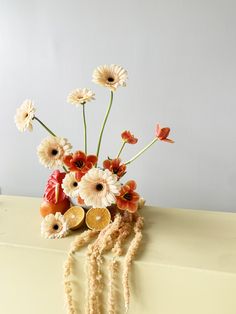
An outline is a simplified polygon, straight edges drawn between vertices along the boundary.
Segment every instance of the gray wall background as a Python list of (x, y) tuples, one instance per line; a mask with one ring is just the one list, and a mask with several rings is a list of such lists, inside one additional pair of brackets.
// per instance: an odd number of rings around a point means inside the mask
[(36, 123), (33, 133), (19, 133), (13, 121), (16, 108), (27, 98), (34, 100), (37, 106), (37, 115), (59, 135), (69, 138), (75, 150), (83, 147), (81, 110), (66, 103), (67, 93), (76, 87), (90, 87), (96, 94), (96, 102), (87, 104), (87, 115), (89, 130), (89, 151), (95, 153), (100, 127), (109, 98), (109, 91), (90, 82), (93, 70), (98, 65), (116, 63), (128, 69), (129, 77), (127, 88), (120, 88), (115, 95), (113, 108), (103, 141), (101, 157), (117, 154), (120, 144), (120, 132), (129, 128), (139, 139), (138, 145), (126, 147), (124, 159), (131, 157), (149, 141), (153, 138), (156, 122), (170, 126), (172, 130), (171, 136), (177, 144), (158, 143), (136, 162), (129, 167), (127, 179), (134, 178), (138, 184), (138, 190), (151, 204), (160, 206), (232, 211), (236, 211), (236, 166), (236, 126), (235, 122), (236, 82), (236, 4), (234, 0), (149, 0), (145, 1), (123, 0), (118, 1), (104, 0), (69, 0), (0, 0), (0, 141), (1, 145), (0, 164), (0, 183), (2, 194), (41, 196), (50, 171), (38, 163), (36, 148), (47, 133)]

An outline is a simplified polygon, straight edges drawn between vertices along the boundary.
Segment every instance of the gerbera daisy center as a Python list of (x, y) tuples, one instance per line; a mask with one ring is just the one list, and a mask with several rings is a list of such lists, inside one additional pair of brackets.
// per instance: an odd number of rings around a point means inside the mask
[(104, 187), (103, 184), (99, 183), (97, 184), (96, 185), (96, 190), (98, 191), (102, 191)]
[(111, 83), (114, 82), (114, 78), (113, 77), (109, 77), (108, 76), (107, 81)]
[(76, 187), (78, 186), (78, 183), (77, 182), (73, 182), (73, 186)]
[(52, 152), (53, 157), (54, 156), (58, 154), (58, 150), (56, 149), (52, 149), (51, 154)]
[(54, 224), (53, 227), (54, 230), (58, 230), (59, 229), (59, 225), (58, 224)]

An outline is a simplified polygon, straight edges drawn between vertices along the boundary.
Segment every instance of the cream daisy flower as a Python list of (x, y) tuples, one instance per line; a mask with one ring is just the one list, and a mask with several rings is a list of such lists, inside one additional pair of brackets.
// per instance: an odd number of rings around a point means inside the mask
[(38, 157), (41, 164), (50, 169), (53, 169), (58, 167), (59, 166), (63, 165), (63, 160), (64, 156), (69, 154), (72, 147), (72, 145), (66, 140), (68, 139), (51, 136), (49, 137), (44, 139), (38, 147), (37, 150)]
[(64, 193), (68, 196), (74, 198), (78, 196), (79, 194), (78, 181), (77, 181), (75, 176), (76, 174), (76, 172), (69, 172), (71, 173), (67, 173), (64, 179), (63, 178), (62, 186)]
[(104, 86), (108, 88), (112, 91), (116, 91), (117, 87), (122, 86), (126, 86), (127, 72), (126, 70), (121, 67), (113, 64), (109, 66), (107, 65), (100, 66), (94, 70), (93, 75), (93, 82), (102, 86)]
[(93, 168), (84, 175), (79, 183), (79, 190), (80, 196), (84, 201), (87, 206), (98, 207), (106, 207), (116, 202), (115, 195), (118, 195), (121, 187), (121, 184), (117, 181), (118, 177), (106, 168), (106, 170), (102, 170), (95, 168)]
[(67, 102), (73, 104), (77, 106), (85, 103), (95, 99), (95, 95), (90, 89), (84, 88), (82, 89), (78, 89), (74, 90), (69, 94), (67, 98)]
[(50, 214), (46, 216), (43, 220), (41, 224), (41, 235), (45, 238), (52, 239), (65, 237), (68, 234), (69, 230), (67, 222), (62, 214), (58, 212), (55, 213), (57, 214)]
[(34, 117), (35, 113), (36, 110), (32, 101), (30, 100), (25, 100), (22, 104), (17, 110), (14, 119), (15, 123), (19, 131), (23, 132), (27, 130), (32, 131), (33, 129), (32, 121)]

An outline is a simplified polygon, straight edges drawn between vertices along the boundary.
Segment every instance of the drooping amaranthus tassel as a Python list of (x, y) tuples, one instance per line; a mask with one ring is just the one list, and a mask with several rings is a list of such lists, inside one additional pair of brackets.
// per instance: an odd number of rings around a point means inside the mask
[(132, 240), (125, 257), (124, 264), (124, 269), (122, 279), (122, 281), (124, 292), (125, 307), (126, 313), (128, 312), (130, 300), (129, 276), (129, 273), (133, 259), (137, 252), (141, 242), (142, 238), (143, 218), (144, 217), (138, 216), (134, 226), (134, 232), (135, 234), (133, 240)]

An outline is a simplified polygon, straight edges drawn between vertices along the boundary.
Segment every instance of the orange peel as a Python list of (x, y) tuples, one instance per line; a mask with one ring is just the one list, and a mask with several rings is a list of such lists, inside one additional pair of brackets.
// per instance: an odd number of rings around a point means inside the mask
[(85, 221), (88, 228), (94, 230), (100, 231), (103, 229), (110, 223), (111, 219), (111, 215), (108, 209), (104, 207), (105, 208), (93, 208), (89, 209), (86, 215)]
[(73, 206), (68, 209), (64, 215), (64, 217), (68, 224), (69, 228), (69, 229), (74, 230), (78, 229), (83, 223), (85, 218), (85, 212), (83, 208), (79, 206)]

